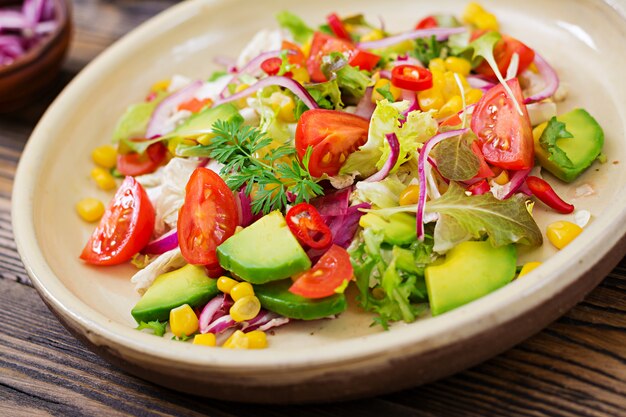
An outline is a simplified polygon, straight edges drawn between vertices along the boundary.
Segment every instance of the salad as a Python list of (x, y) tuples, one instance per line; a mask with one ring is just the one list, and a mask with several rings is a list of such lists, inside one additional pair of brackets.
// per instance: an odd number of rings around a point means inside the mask
[[(288, 11), (277, 14), (280, 29), (260, 31), (236, 59), (216, 57), (223, 68), (201, 81), (178, 75), (154, 84), (143, 101), (130, 106), (115, 126), (112, 145), (97, 147), (91, 155), (96, 165), (91, 174), (96, 186), (116, 192), (108, 206), (90, 197), (76, 204), (81, 218), (99, 223), (79, 257), (89, 265), (104, 266), (130, 262), (139, 269), (130, 280), (141, 297), (130, 312), (140, 328), (162, 336), (169, 330), (175, 339), (228, 348), (265, 348), (269, 330), (297, 320), (335, 319), (353, 302), (372, 315), (374, 325), (387, 329), (389, 324), (443, 314), (492, 292), (538, 267), (540, 262), (519, 263), (518, 248), (542, 246), (544, 234), (532, 215), (536, 204), (562, 214), (575, 213), (576, 222), (561, 220), (548, 225), (545, 236), (559, 250), (580, 234), (590, 215), (560, 198), (550, 183), (572, 183), (598, 159), (602, 163), (603, 130), (590, 114), (580, 107), (564, 114), (557, 109), (568, 94), (553, 68), (536, 50), (501, 31), (496, 16), (471, 2), (459, 18), (449, 15), (426, 16), (410, 30), (396, 34), (368, 22), (362, 15), (346, 16), (328, 15), (326, 23), (315, 29)], [(346, 290), (358, 295), (347, 299)]]

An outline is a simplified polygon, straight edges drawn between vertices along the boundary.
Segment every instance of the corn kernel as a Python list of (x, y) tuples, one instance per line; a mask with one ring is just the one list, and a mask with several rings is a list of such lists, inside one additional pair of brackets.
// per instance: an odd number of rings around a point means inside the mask
[(170, 315), (169, 322), (172, 333), (177, 337), (189, 336), (197, 331), (199, 327), (198, 318), (193, 309), (187, 304), (182, 305), (182, 306), (175, 308), (170, 311)]
[(76, 209), (81, 218), (88, 222), (93, 222), (97, 221), (101, 218), (104, 213), (105, 209), (104, 204), (100, 200), (93, 198), (86, 198), (79, 201), (76, 205)]
[(548, 225), (546, 234), (548, 239), (556, 248), (561, 249), (567, 245), (581, 233), (583, 229), (579, 226), (573, 223), (566, 221), (558, 221)]
[(465, 76), (469, 75), (471, 68), (471, 63), (467, 60), (462, 58), (456, 57), (449, 57), (445, 59), (445, 68), (449, 71), (457, 73), (460, 75)]
[(437, 114), (437, 118), (444, 118), (456, 114), (461, 111), (463, 107), (463, 103), (460, 95), (456, 95), (451, 97), (439, 110)]
[(413, 184), (405, 188), (400, 195), (399, 200), (399, 205), (403, 206), (404, 205), (410, 205), (418, 203), (420, 188), (418, 184)]
[[(247, 106), (247, 97), (244, 97), (236, 101), (236, 105), (240, 108), (243, 108)], [(235, 93), (238, 93), (247, 89), (249, 86), (248, 84), (242, 83), (235, 88)]]
[(502, 170), (494, 179), (494, 183), (495, 182), (499, 185), (504, 185), (508, 183), (509, 181), (509, 176), (507, 171), (506, 170)]
[(110, 169), (116, 166), (117, 160), (117, 154), (116, 150), (113, 146), (109, 145), (104, 145), (93, 149), (91, 156), (94, 163), (104, 168)]
[[(216, 135), (217, 134), (212, 133), (208, 133), (200, 136), (196, 139), (197, 143), (204, 146), (208, 146)], [(175, 150), (170, 153), (175, 154)], [(174, 143), (177, 141), (172, 141), (170, 142)]]
[(240, 322), (250, 320), (256, 316), (259, 312), (261, 308), (260, 302), (256, 296), (252, 295), (248, 295), (237, 300), (232, 306), (229, 311), (231, 318), (236, 322)]
[(117, 187), (116, 181), (109, 171), (101, 167), (94, 167), (91, 172), (91, 176), (94, 180), (99, 188), (105, 190), (109, 190), (113, 189)]
[(255, 330), (250, 332), (246, 333), (248, 340), (248, 349), (262, 349), (267, 347), (267, 339), (266, 335), (263, 331)]
[(218, 278), (217, 283), (218, 290), (226, 294), (230, 294), (232, 288), (236, 286), (239, 282), (231, 278), (224, 276), (222, 276)]
[(170, 80), (162, 80), (153, 84), (150, 90), (150, 91), (155, 92), (161, 91), (165, 91), (169, 88), (170, 84)]
[(295, 103), (293, 99), (289, 96), (280, 92), (276, 92), (271, 95), (269, 100), (274, 110), (277, 111), (278, 118), (286, 122), (295, 122), (295, 116), (294, 112), (295, 108)]
[(440, 91), (434, 88), (418, 92), (418, 102), (421, 110), (426, 111), (433, 110), (437, 110), (444, 105), (444, 100), (442, 95)]
[(231, 288), (230, 293), (231, 298), (235, 301), (237, 301), (242, 298), (249, 296), (254, 296), (254, 290), (251, 284), (247, 282), (239, 282)]
[(429, 69), (431, 72), (434, 71), (438, 71), (443, 72), (446, 70), (446, 66), (444, 60), (441, 58), (435, 58), (429, 61)]
[(389, 90), (395, 101), (399, 99), (401, 95), (401, 90), (394, 86), (388, 79), (380, 78), (376, 82), (373, 88), (371, 101), (375, 104), (378, 100), (383, 100), (385, 97), (376, 90), (384, 88), (389, 85)]
[(518, 275), (518, 278), (523, 276), (529, 273), (533, 270), (540, 266), (543, 263), (539, 262), (529, 262), (525, 264), (524, 264)]
[(498, 31), (499, 27), (496, 17), (492, 14), (487, 11), (479, 4), (475, 2), (470, 2), (467, 6), (464, 12), (462, 17), (465, 22), (474, 26), (479, 29), (482, 29)]
[(360, 42), (368, 42), (382, 39), (386, 36), (384, 36), (384, 32), (379, 29), (375, 29), (361, 37)]
[(534, 73), (537, 74), (539, 73), (538, 69), (534, 62), (532, 62), (528, 67), (529, 70)]
[[(443, 74), (444, 80), (444, 86), (442, 90), (442, 93), (446, 101), (456, 96), (460, 96), (461, 92), (457, 83), (453, 72), (448, 71)], [(465, 77), (460, 77), (463, 78)]]
[(222, 346), (223, 348), (232, 349), (248, 349), (249, 347), (250, 341), (246, 334), (240, 330), (237, 330), (226, 340)]
[(306, 68), (299, 66), (298, 67), (292, 68), (290, 72), (292, 73), (292, 78), (296, 81), (297, 81), (301, 84), (302, 84), (310, 82), (310, 76)]
[(483, 94), (481, 90), (472, 88), (465, 90), (465, 97), (466, 105), (470, 105), (475, 103), (479, 101)]
[(207, 346), (216, 346), (216, 338), (214, 334), (212, 333), (208, 333), (204, 334), (199, 334), (195, 335), (193, 340), (193, 344)]
[(443, 94), (443, 90), (444, 90), (446, 86), (445, 75), (444, 77), (445, 71), (440, 70), (436, 69), (431, 70), (431, 71), (433, 82), (433, 88), (437, 90), (441, 93)]

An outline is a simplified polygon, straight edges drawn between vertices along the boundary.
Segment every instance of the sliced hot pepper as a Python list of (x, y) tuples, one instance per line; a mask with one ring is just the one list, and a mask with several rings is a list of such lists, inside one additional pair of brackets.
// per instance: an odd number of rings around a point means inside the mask
[(535, 196), (541, 201), (556, 211), (563, 214), (568, 214), (573, 212), (575, 207), (572, 205), (562, 200), (548, 183), (542, 179), (534, 176), (530, 176), (526, 179), (526, 183)]
[(433, 85), (433, 81), (431, 72), (425, 68), (412, 65), (397, 65), (392, 71), (392, 82), (395, 87), (413, 91), (420, 91), (430, 89)]
[(279, 73), (282, 63), (282, 59), (278, 57), (274, 57), (264, 60), (261, 64), (261, 68), (267, 75), (272, 76), (276, 75)]
[(346, 40), (351, 41), (351, 38), (343, 23), (339, 17), (335, 12), (327, 16), (327, 21), (330, 27), (333, 32), (338, 38)]
[(437, 19), (433, 16), (432, 15), (424, 18), (420, 21), (419, 21), (415, 27), (416, 30), (435, 28), (439, 26), (438, 23)]
[(297, 237), (300, 242), (309, 247), (315, 249), (323, 249), (329, 246), (332, 242), (332, 234), (330, 230), (315, 207), (307, 203), (301, 203), (292, 207), (287, 213), (286, 218), (286, 222), (292, 233)]
[(194, 98), (186, 102), (182, 103), (178, 106), (178, 110), (185, 110), (189, 111), (193, 113), (198, 113), (204, 108), (212, 105), (212, 101), (209, 97), (201, 100)]

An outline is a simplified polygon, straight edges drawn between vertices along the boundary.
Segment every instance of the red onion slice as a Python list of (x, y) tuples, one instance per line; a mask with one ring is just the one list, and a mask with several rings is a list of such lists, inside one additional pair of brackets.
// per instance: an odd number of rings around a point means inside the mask
[(390, 153), (388, 158), (381, 170), (374, 174), (364, 180), (366, 182), (375, 182), (380, 181), (386, 178), (390, 172), (397, 162), (399, 157), (400, 147), (399, 142), (395, 133), (389, 133), (385, 135), (385, 137), (390, 147)]
[(203, 85), (202, 81), (197, 80), (166, 98), (157, 106), (152, 115), (145, 134), (145, 137), (149, 139), (160, 136), (168, 132), (165, 129), (165, 122), (175, 111), (179, 105), (193, 99), (196, 92)]
[(529, 174), (531, 170), (529, 167), (529, 169), (521, 170), (515, 172), (508, 183), (500, 187), (492, 188), (492, 191), (495, 197), (500, 200), (504, 200), (511, 197), (514, 194), (525, 184), (525, 181)]
[(352, 191), (352, 187), (348, 187), (329, 193), (311, 200), (310, 204), (316, 208), (322, 217), (339, 216), (343, 216), (348, 212), (349, 198)]
[(201, 313), (199, 317), (199, 329), (202, 334), (208, 333), (209, 324), (218, 318), (224, 315), (220, 310), (224, 300), (224, 295), (218, 295), (206, 304)]
[(23, 14), (17, 11), (13, 10), (0, 10), (0, 30), (18, 30), (22, 29), (26, 27), (26, 21)]
[(244, 189), (242, 189), (237, 193), (237, 197), (236, 199), (239, 217), (239, 226), (246, 227), (252, 223), (255, 219), (254, 214), (253, 216), (251, 205), (251, 201), (250, 197), (246, 195)]
[(233, 320), (228, 313), (212, 322), (212, 323), (204, 329), (207, 330), (201, 333), (211, 333), (218, 334), (238, 325), (238, 323)]
[(215, 106), (245, 98), (258, 90), (270, 86), (277, 85), (288, 89), (304, 102), (305, 105), (310, 109), (315, 109), (319, 108), (318, 104), (303, 86), (296, 81), (288, 77), (282, 76), (270, 76), (262, 79), (244, 90), (222, 99), (215, 102)]
[(291, 320), (278, 314), (277, 313), (265, 310), (261, 310), (256, 317), (247, 322), (243, 322), (241, 329), (244, 332), (249, 332), (255, 330), (262, 330), (264, 331), (270, 328), (275, 327), (286, 324)]
[(424, 215), (426, 200), (427, 187), (425, 170), (425, 166), (428, 159), (428, 155), (435, 145), (446, 139), (464, 134), (470, 129), (466, 128), (465, 129), (455, 130), (437, 134), (426, 142), (420, 151), (418, 160), (418, 164), (419, 196), (416, 215), (417, 233), (417, 238), (422, 242), (424, 238)]
[(154, 240), (148, 243), (141, 253), (148, 254), (161, 254), (176, 248), (178, 245), (177, 229), (173, 229)]
[(526, 104), (544, 100), (554, 95), (559, 86), (559, 79), (556, 72), (542, 56), (535, 52), (535, 57), (534, 62), (545, 83), (544, 89), (538, 93), (526, 98), (523, 102)]
[(449, 36), (465, 32), (467, 29), (463, 27), (456, 28), (438, 28), (422, 29), (396, 35), (379, 40), (367, 42), (361, 42), (357, 44), (357, 47), (361, 49), (375, 49), (389, 47), (404, 41), (433, 36), (436, 36), (437, 40), (443, 40), (448, 38)]
[(372, 102), (373, 85), (366, 88), (363, 98), (359, 102), (355, 111), (355, 114), (366, 119), (370, 119), (377, 105)]
[(488, 90), (495, 86), (496, 84), (492, 82), (486, 80), (478, 76), (468, 75), (466, 79), (469, 85), (473, 88), (482, 90), (483, 92)]

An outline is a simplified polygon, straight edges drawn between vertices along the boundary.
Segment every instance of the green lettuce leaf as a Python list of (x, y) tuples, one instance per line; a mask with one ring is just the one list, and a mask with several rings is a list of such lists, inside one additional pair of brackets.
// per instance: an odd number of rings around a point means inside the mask
[(153, 331), (156, 336), (160, 336), (161, 337), (165, 334), (167, 323), (167, 321), (166, 321), (162, 323), (157, 320), (148, 322), (141, 321), (136, 329), (138, 330), (149, 329)]
[(573, 169), (574, 165), (567, 155), (558, 145), (558, 139), (571, 138), (574, 136), (568, 131), (567, 132), (565, 123), (559, 121), (553, 116), (549, 121), (540, 138), (539, 139), (540, 146), (549, 152), (549, 159), (561, 167)]
[(444, 252), (459, 242), (459, 239), (466, 240), (470, 238), (479, 239), (487, 236), (492, 245), (497, 247), (513, 243), (520, 243), (535, 246), (541, 245), (543, 239), (541, 232), (526, 206), (526, 198), (517, 194), (505, 200), (498, 200), (490, 193), (473, 196), (466, 195), (464, 189), (452, 181), (447, 192), (441, 197), (426, 204), (426, 210), (441, 215), (435, 230), (435, 251)]
[(445, 178), (456, 181), (464, 181), (473, 178), (478, 172), (480, 168), (480, 162), (478, 158), (472, 150), (466, 139), (460, 136), (447, 139), (438, 144), (433, 150), (433, 154), (437, 162), (437, 169)]
[(314, 34), (314, 30), (307, 25), (301, 18), (287, 11), (282, 11), (277, 14), (276, 18), (278, 22), (281, 27), (288, 30), (292, 34), (295, 41), (301, 44), (307, 42), (309, 38)]
[(406, 189), (407, 185), (399, 179), (397, 175), (392, 174), (383, 180), (375, 182), (365, 182), (363, 181), (357, 182), (353, 198), (361, 202), (366, 202), (370, 203), (376, 208), (383, 208), (398, 207), (399, 197), (402, 192)]
[(364, 95), (366, 89), (371, 80), (365, 71), (360, 70), (355, 67), (348, 65), (348, 61), (344, 54), (337, 52), (333, 52), (323, 58), (321, 69), (328, 80), (336, 79), (337, 84), (341, 91), (355, 102), (358, 102)]
[(166, 93), (159, 93), (156, 98), (149, 102), (144, 102), (130, 105), (118, 121), (113, 134), (113, 142), (116, 143), (125, 140), (139, 138), (143, 138), (147, 129), (148, 124), (153, 113), (156, 107), (167, 95)]

